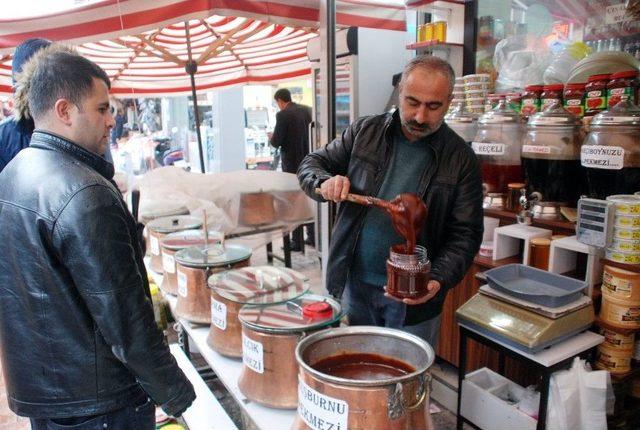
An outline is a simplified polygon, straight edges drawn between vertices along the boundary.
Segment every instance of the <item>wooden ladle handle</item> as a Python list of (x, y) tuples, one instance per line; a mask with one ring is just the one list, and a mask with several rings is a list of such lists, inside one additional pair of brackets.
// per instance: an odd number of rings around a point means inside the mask
[[(365, 196), (357, 194), (349, 193), (345, 200), (355, 203), (368, 206), (376, 206), (384, 209), (391, 210), (397, 210), (397, 206), (386, 200), (385, 200), (370, 196)], [(315, 189), (316, 194), (321, 195), (321, 191), (320, 187)]]

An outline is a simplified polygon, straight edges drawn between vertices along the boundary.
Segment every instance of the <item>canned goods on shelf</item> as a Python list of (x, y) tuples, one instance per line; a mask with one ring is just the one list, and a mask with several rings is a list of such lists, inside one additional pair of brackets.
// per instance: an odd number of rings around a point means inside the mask
[(640, 240), (631, 240), (615, 238), (614, 237), (611, 248), (615, 250), (620, 251), (635, 253), (640, 253)]
[(640, 215), (640, 196), (634, 195), (614, 195), (606, 197), (606, 200), (615, 203), (615, 213), (622, 215)]
[(629, 240), (640, 240), (640, 228), (629, 228), (615, 227), (613, 230), (613, 234), (614, 238), (624, 239)]
[(606, 258), (616, 262), (630, 264), (640, 264), (640, 253), (635, 253), (620, 251), (611, 248), (607, 248), (605, 254)]
[(615, 219), (615, 224), (614, 222), (615, 227), (628, 228), (636, 228), (640, 227), (640, 215), (622, 215), (616, 214)]

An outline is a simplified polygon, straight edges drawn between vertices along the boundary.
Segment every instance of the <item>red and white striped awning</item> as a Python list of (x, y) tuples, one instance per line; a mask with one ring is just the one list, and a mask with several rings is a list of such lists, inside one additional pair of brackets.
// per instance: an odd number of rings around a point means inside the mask
[[(306, 75), (310, 72), (306, 54), (306, 41), (317, 36), (319, 0), (103, 0), (76, 9), (42, 17), (0, 21), (0, 93), (11, 93), (11, 51), (26, 38), (41, 37), (76, 45), (81, 53), (104, 68), (112, 80), (112, 92), (117, 95), (180, 94), (190, 92), (190, 80), (183, 67), (188, 59), (187, 38), (187, 21), (191, 41), (192, 57), (198, 64), (196, 86), (198, 90), (245, 83), (276, 82)], [(370, 27), (398, 30), (405, 30), (405, 7), (390, 0), (337, 0), (337, 25)]]

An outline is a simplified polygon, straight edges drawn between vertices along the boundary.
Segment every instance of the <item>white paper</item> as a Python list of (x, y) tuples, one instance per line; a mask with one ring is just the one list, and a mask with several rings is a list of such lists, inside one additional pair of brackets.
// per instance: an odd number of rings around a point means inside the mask
[(298, 414), (309, 427), (314, 430), (347, 430), (348, 420), (348, 405), (345, 401), (327, 396), (322, 394), (308, 386), (303, 380), (299, 379), (298, 408)]
[(551, 147), (547, 146), (535, 145), (523, 145), (522, 150), (523, 153), (547, 154), (551, 154)]
[(187, 297), (187, 275), (180, 271), (177, 271), (177, 275), (178, 291), (179, 295), (185, 298)]
[(505, 151), (505, 144), (499, 143), (492, 143), (472, 142), (472, 147), (475, 153), (479, 155), (486, 155), (497, 156), (504, 155)]
[(163, 252), (162, 261), (164, 273), (175, 273), (176, 268), (175, 265), (175, 261), (173, 255), (167, 254)]
[(243, 358), (243, 363), (250, 369), (260, 374), (264, 373), (264, 362), (263, 345), (249, 338), (243, 333), (242, 336)]
[(156, 236), (150, 235), (150, 241), (151, 253), (154, 255), (160, 255), (160, 251), (159, 242), (158, 238)]
[(212, 324), (221, 330), (226, 330), (227, 318), (227, 310), (225, 304), (214, 299), (211, 299), (211, 320)]
[(583, 145), (581, 151), (581, 164), (583, 167), (603, 169), (614, 170), (619, 170), (623, 168), (624, 164), (624, 150), (622, 147), (610, 146), (588, 145)]

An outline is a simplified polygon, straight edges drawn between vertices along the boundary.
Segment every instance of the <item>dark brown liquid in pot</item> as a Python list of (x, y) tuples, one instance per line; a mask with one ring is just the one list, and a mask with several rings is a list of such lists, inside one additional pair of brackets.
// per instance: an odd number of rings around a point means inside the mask
[(358, 380), (382, 380), (402, 376), (416, 371), (414, 367), (402, 361), (389, 357), (376, 354), (358, 353), (348, 353), (328, 357), (319, 361), (312, 366), (314, 369), (328, 375), (347, 379)]

